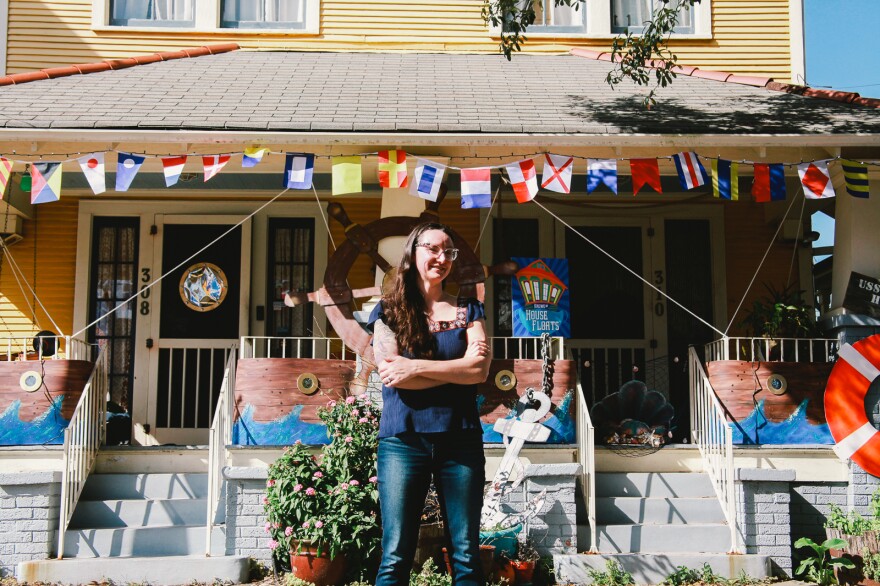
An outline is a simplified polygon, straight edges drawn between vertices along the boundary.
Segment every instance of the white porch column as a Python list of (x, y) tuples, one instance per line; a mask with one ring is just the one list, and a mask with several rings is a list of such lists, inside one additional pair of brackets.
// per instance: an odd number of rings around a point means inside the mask
[(852, 270), (872, 277), (880, 277), (880, 233), (880, 182), (872, 167), (869, 172), (871, 197), (865, 199), (853, 197), (847, 193), (843, 181), (835, 182), (836, 201), (834, 249), (834, 259), (832, 275), (832, 309), (841, 308), (850, 274)]
[[(387, 188), (383, 189), (381, 209), (381, 218), (396, 216), (407, 216), (418, 217), (425, 209), (426, 200), (409, 194), (409, 187), (404, 188)], [(378, 243), (378, 252), (392, 267), (396, 267), (403, 253), (403, 246), (407, 236), (401, 236), (387, 237)], [(384, 276), (384, 272), (377, 267), (375, 285), (381, 287)]]

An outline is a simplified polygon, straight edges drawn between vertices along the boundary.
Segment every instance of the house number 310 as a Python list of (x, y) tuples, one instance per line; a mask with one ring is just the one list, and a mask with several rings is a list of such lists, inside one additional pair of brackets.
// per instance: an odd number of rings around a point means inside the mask
[(662, 270), (655, 270), (655, 274), (654, 283), (657, 288), (657, 294), (654, 306), (654, 312), (656, 316), (663, 316), (665, 312), (665, 306), (663, 302), (662, 287), (665, 281)]
[(139, 311), (141, 315), (148, 315), (150, 312), (150, 305), (148, 300), (150, 296), (150, 289), (148, 285), (151, 280), (151, 272), (150, 268), (142, 268), (141, 271), (142, 275), (141, 280), (143, 284), (141, 286), (140, 295), (142, 299), (140, 303), (140, 309)]

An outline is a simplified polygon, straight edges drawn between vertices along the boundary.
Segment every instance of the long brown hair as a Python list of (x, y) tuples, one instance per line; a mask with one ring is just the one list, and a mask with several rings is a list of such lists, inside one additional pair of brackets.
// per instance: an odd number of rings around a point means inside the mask
[(425, 313), (425, 300), (418, 285), (419, 272), (414, 265), (415, 249), (422, 234), (431, 230), (440, 230), (452, 239), (452, 232), (447, 226), (437, 223), (424, 223), (415, 227), (406, 241), (403, 254), (397, 268), (397, 274), (389, 291), (384, 295), (382, 300), (386, 325), (396, 334), (399, 353), (409, 352), (414, 358), (429, 358), (433, 356), (434, 345)]

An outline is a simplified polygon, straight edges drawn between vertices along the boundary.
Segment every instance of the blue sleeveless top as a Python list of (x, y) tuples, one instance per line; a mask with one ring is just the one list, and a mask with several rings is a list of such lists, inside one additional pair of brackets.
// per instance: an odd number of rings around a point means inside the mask
[[(436, 387), (420, 390), (408, 390), (382, 386), (383, 407), (380, 422), (379, 438), (390, 437), (406, 432), (431, 433), (481, 428), (476, 401), (477, 384), (464, 385), (451, 383), (441, 383)], [(467, 337), (466, 330), (469, 323), (485, 318), (484, 304), (474, 299), (459, 299), (456, 320), (436, 322), (428, 320), (434, 342), (434, 360), (450, 360), (464, 356), (467, 348)], [(372, 332), (375, 321), (385, 318), (381, 301), (373, 310), (368, 320), (367, 329)]]

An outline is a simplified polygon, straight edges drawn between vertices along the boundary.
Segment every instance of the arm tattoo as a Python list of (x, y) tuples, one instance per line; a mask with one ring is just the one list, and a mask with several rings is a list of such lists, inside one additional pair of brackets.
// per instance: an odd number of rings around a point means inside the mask
[(386, 326), (382, 320), (377, 320), (374, 325), (374, 331), (373, 342), (374, 354), (377, 360), (380, 361), (388, 357), (398, 355), (398, 349), (395, 334)]

